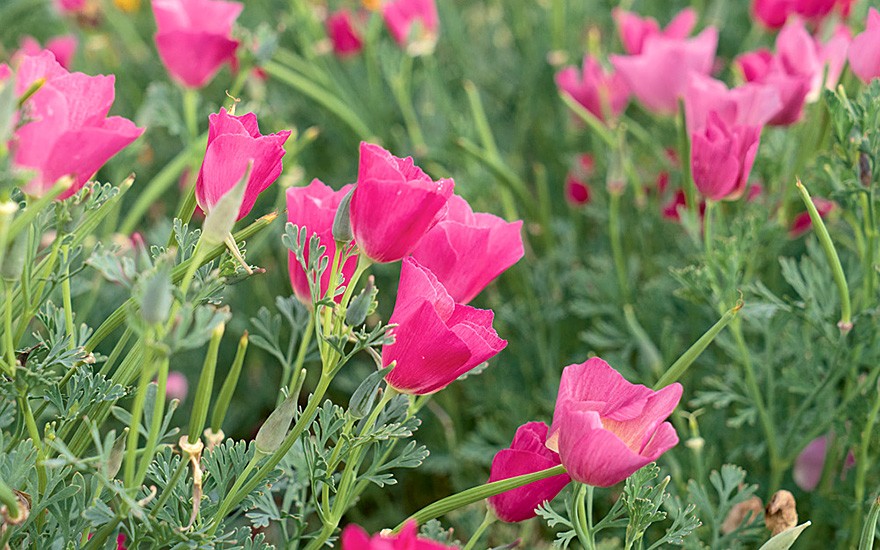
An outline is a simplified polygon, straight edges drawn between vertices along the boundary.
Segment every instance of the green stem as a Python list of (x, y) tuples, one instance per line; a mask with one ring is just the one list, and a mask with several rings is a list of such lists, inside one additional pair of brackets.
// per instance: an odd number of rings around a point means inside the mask
[(13, 520), (18, 519), (20, 510), (19, 509), (19, 499), (9, 486), (0, 479), (0, 504), (6, 507), (8, 516)]
[(310, 312), (308, 324), (301, 335), (297, 355), (293, 366), (292, 371), (288, 385), (288, 392), (291, 396), (299, 384), (299, 379), (308, 349), (314, 332), (315, 316), (314, 312)]
[(706, 199), (706, 204), (704, 216), (704, 231), (703, 235), (704, 239), (705, 253), (707, 263), (710, 262), (713, 250), (713, 240), (714, 236), (713, 231), (714, 214), (717, 203), (716, 201), (710, 199)]
[(13, 307), (12, 300), (12, 284), (8, 281), (4, 280), (3, 284), (4, 286), (5, 303), (4, 312), (4, 333), (3, 337), (5, 352), (5, 361), (4, 366), (10, 377), (14, 379), (17, 362), (15, 355), (15, 345), (13, 340), (12, 323), (12, 311)]
[(852, 328), (850, 295), (845, 275), (837, 253), (824, 222), (818, 212), (805, 186), (798, 180), (796, 186), (806, 207), (811, 220), (812, 226), (819, 240), (827, 259), (840, 295), (841, 303), (841, 316), (838, 326), (844, 335)]
[(45, 466), (41, 463), (45, 456), (44, 451), (45, 451), (33, 413), (27, 395), (20, 395), (17, 399), (19, 406), (24, 417), (27, 430), (37, 452), (36, 468), (38, 476), (38, 485), (40, 497), (44, 496), (47, 484), (47, 476)]
[(395, 77), (391, 77), (389, 83), (399, 107), (411, 142), (416, 155), (422, 155), (427, 154), (428, 150), (417, 114), (412, 101), (410, 88), (413, 72), (413, 56), (403, 54), (399, 73)]
[(878, 520), (880, 517), (880, 497), (877, 497), (872, 504), (867, 518), (863, 526), (859, 543), (858, 550), (871, 550), (873, 549), (876, 536), (876, 527)]
[[(140, 424), (144, 409), (148, 387), (152, 376), (151, 368), (142, 368), (141, 373), (132, 407), (126, 446), (126, 452), (124, 460), (124, 477), (125, 487), (130, 488), (134, 487), (136, 468), (137, 450), (140, 434)], [(152, 366), (153, 350), (148, 347), (145, 351), (144, 365)]]
[(561, 464), (553, 467), (535, 472), (477, 486), (439, 500), (423, 508), (398, 525), (393, 531), (399, 532), (408, 520), (415, 520), (418, 525), (442, 516), (450, 512), (486, 498), (554, 476), (566, 473), (565, 469)]
[(165, 504), (174, 492), (174, 488), (188, 467), (189, 461), (182, 457), (179, 463), (168, 483), (159, 496), (158, 500), (153, 507), (150, 513), (151, 517), (155, 518), (159, 512), (163, 509)]
[(691, 149), (690, 138), (687, 128), (686, 117), (683, 100), (679, 100), (679, 117), (678, 121), (679, 129), (679, 156), (684, 176), (683, 189), (685, 196), (686, 206), (696, 220), (698, 218), (698, 204), (696, 187), (691, 169)]
[(165, 411), (166, 393), (167, 382), (169, 371), (169, 360), (167, 356), (159, 357), (159, 367), (157, 379), (157, 388), (153, 408), (153, 413), (146, 443), (135, 478), (135, 486), (140, 486), (145, 478), (147, 473), (148, 468), (153, 459), (156, 447), (157, 447)]
[[(874, 403), (870, 411), (865, 425), (861, 433), (861, 439), (856, 462), (855, 491), (855, 498), (856, 508), (854, 512), (854, 526), (858, 526), (862, 519), (861, 514), (861, 508), (865, 498), (867, 474), (872, 465), (872, 462), (869, 457), (870, 444), (878, 418), (880, 414), (880, 392), (876, 392)], [(859, 530), (855, 527), (852, 531), (853, 537)], [(876, 517), (873, 522), (876, 524)]]
[(207, 414), (213, 389), (218, 353), (225, 326), (221, 324), (213, 330), (201, 371), (192, 409), (188, 435), (188, 443), (192, 445), (199, 440), (207, 418)]
[(227, 498), (223, 500), (215, 513), (211, 528), (208, 531), (208, 537), (212, 536), (219, 527), (225, 517), (229, 512), (233, 503), (228, 497), (236, 494), (240, 490), (251, 473), (258, 463), (265, 455), (258, 450), (254, 444), (254, 454), (231, 488), (226, 493)]
[(213, 432), (218, 433), (221, 428), (240, 376), (248, 345), (248, 334), (246, 330), (241, 338), (231, 367), (218, 395), (217, 401), (214, 408), (210, 425)]
[(622, 192), (615, 190), (611, 190), (609, 200), (609, 227), (610, 241), (618, 284), (622, 299), (625, 304), (630, 303), (630, 289), (628, 284), (628, 280), (626, 266), (621, 237), (620, 210), (620, 204)]
[(864, 231), (866, 239), (865, 253), (863, 261), (863, 269), (864, 273), (863, 290), (862, 309), (867, 309), (873, 305), (875, 298), (876, 277), (875, 260), (878, 233), (875, 221), (873, 202), (873, 189), (868, 193), (862, 194), (860, 200), (865, 220), (864, 223)]
[(200, 98), (198, 89), (186, 88), (183, 91), (183, 114), (191, 144), (196, 141), (198, 133), (198, 107)]
[(491, 508), (487, 507), (487, 511), (483, 520), (466, 545), (462, 550), (473, 550), (481, 538), (483, 534), (497, 519)]
[(65, 328), (69, 338), (68, 345), (69, 350), (75, 349), (77, 344), (73, 316), (70, 282), (69, 257), (69, 245), (63, 244), (61, 248), (61, 260), (64, 267), (64, 271), (61, 282), (62, 288), (62, 295), (65, 324)]

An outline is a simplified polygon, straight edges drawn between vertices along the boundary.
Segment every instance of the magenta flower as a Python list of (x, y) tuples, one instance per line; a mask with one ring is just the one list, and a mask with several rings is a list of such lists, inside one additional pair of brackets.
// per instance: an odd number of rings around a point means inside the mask
[(421, 240), (412, 255), (420, 264), (431, 271), (446, 289), (455, 302), (465, 304), (469, 302), (495, 278), (519, 260), (524, 254), (521, 233), (522, 221), (509, 223), (498, 217), (487, 213), (474, 213), (468, 203), (459, 196), (453, 195), (449, 200), (446, 214)]
[(694, 182), (698, 190), (707, 198), (712, 200), (733, 199), (739, 198), (745, 192), (749, 175), (757, 153), (761, 128), (757, 126), (728, 124), (716, 112), (711, 111), (704, 129), (691, 135), (691, 165)]
[(672, 425), (664, 421), (674, 410), (681, 398), (682, 385), (674, 383), (658, 391), (630, 383), (604, 361), (598, 358), (591, 358), (587, 362), (568, 366), (563, 371), (547, 445), (550, 449), (558, 451), (563, 465), (574, 480), (594, 486), (607, 487), (620, 482), (676, 445), (678, 438)]
[(326, 21), (326, 28), (335, 54), (340, 57), (344, 57), (354, 55), (360, 52), (363, 47), (363, 42), (360, 35), (356, 29), (349, 11), (343, 9), (331, 14)]
[(675, 39), (662, 36), (647, 36), (641, 54), (628, 56), (613, 55), (609, 58), (615, 69), (623, 78), (632, 92), (646, 108), (656, 113), (667, 114), (674, 113), (677, 109), (677, 100), (683, 95), (691, 73), (709, 74), (713, 66), (718, 37), (715, 27), (709, 27), (692, 39)]
[(285, 153), (283, 146), (291, 132), (285, 131), (264, 136), (260, 133), (256, 115), (249, 113), (242, 116), (229, 115), (222, 107), (220, 112), (209, 115), (209, 128), (206, 152), (197, 180), (195, 193), (198, 205), (206, 214), (219, 199), (233, 188), (245, 174), (250, 162), (253, 166), (237, 219), (242, 219), (251, 211), (259, 194), (271, 185), (282, 172), (282, 158)]
[(388, 323), (397, 325), (393, 330), (395, 343), (383, 346), (382, 359), (384, 367), (396, 361), (396, 365), (385, 377), (388, 384), (400, 392), (421, 395), (433, 393), (442, 389), (473, 368), (497, 354), (508, 344), (500, 338), (492, 327), (494, 315), (491, 310), (483, 310), (456, 303), (433, 273), (411, 258), (406, 258), (403, 262), (395, 307)]
[[(795, 238), (800, 237), (812, 228), (812, 221), (808, 212), (804, 211), (794, 218), (789, 229), (789, 238)], [(824, 219), (827, 215), (835, 209), (836, 205), (833, 201), (818, 197), (812, 197), (812, 200), (820, 217)]]
[(415, 521), (408, 521), (398, 535), (376, 535), (371, 538), (367, 532), (355, 524), (348, 525), (343, 531), (341, 537), (342, 550), (442, 550), (457, 549), (457, 546), (449, 546), (417, 536), (417, 526)]
[[(305, 229), (309, 236), (317, 234), (322, 245), (326, 247), (326, 255), (332, 260), (336, 252), (336, 242), (332, 233), (332, 225), (336, 211), (341, 201), (352, 186), (348, 184), (338, 191), (334, 190), (315, 178), (308, 186), (288, 188), (286, 192), (287, 198), (288, 221)], [(309, 306), (313, 303), (306, 273), (292, 252), (289, 252), (289, 274), (294, 293), (300, 301)], [(344, 281), (349, 281), (356, 267), (357, 257), (350, 257), (342, 267)], [(320, 280), (320, 296), (324, 296), (328, 289), (331, 269), (329, 263)], [(306, 248), (304, 260), (309, 261), (309, 252)], [(337, 302), (342, 298), (338, 295)]]
[(776, 39), (776, 55), (766, 50), (749, 52), (738, 57), (736, 61), (748, 82), (767, 85), (776, 89), (783, 105), (769, 123), (773, 125), (790, 125), (801, 118), (805, 102), (817, 100), (823, 86), (832, 90), (836, 85), (843, 68), (850, 39), (847, 29), (840, 26), (825, 45), (809, 34), (800, 20), (793, 20), (784, 27)]
[(121, 117), (107, 117), (115, 96), (113, 76), (89, 76), (82, 73), (69, 73), (57, 62), (53, 53), (44, 50), (40, 55), (23, 57), (17, 71), (15, 85), (16, 95), (22, 95), (37, 79), (44, 78), (46, 82), (24, 105), (26, 123), (17, 129), (10, 144), (14, 164), (19, 168), (33, 171), (36, 175), (22, 188), (27, 194), (40, 196), (66, 175), (73, 178), (70, 188), (59, 196), (60, 200), (73, 195), (113, 156), (144, 133), (129, 120)]
[(239, 42), (231, 38), (232, 27), (243, 8), (242, 3), (219, 0), (153, 0), (152, 5), (157, 25), (156, 43), (160, 58), (173, 78), (188, 88), (201, 88), (209, 82), (225, 63), (236, 64), (235, 53)]
[(435, 182), (414, 164), (411, 157), (398, 158), (377, 145), (361, 142), (357, 186), (351, 200), (351, 223), (355, 239), (362, 253), (374, 261), (382, 263), (394, 262), (412, 253), (424, 235), (442, 216), (442, 211), (453, 192), (454, 182), (450, 179), (441, 179)]
[(862, 81), (866, 83), (880, 76), (880, 13), (874, 8), (870, 8), (867, 19), (865, 30), (853, 39), (848, 52), (848, 59), (852, 70)]
[[(561, 464), (559, 455), (546, 447), (547, 425), (542, 422), (530, 422), (519, 427), (509, 448), (500, 450), (493, 459), (490, 472), (489, 482), (498, 481), (547, 469)], [(551, 501), (572, 479), (564, 473), (556, 476), (541, 480), (488, 498), (489, 505), (500, 520), (507, 522), (519, 522), (536, 516), (535, 509), (546, 501)]]
[(716, 113), (728, 125), (741, 125), (762, 127), (772, 119), (782, 106), (778, 91), (771, 86), (749, 83), (730, 89), (722, 82), (704, 75), (692, 74), (684, 96), (686, 120), (689, 133), (701, 132), (705, 129), (710, 111)]
[[(382, 5), (382, 15), (389, 31), (394, 39), (401, 47), (405, 47), (415, 42), (424, 42), (430, 45), (435, 43), (439, 28), (439, 20), (435, 0), (390, 0)], [(414, 29), (417, 25), (418, 33), (414, 35)]]
[[(829, 434), (818, 437), (809, 443), (797, 457), (793, 469), (793, 477), (796, 485), (803, 490), (810, 492), (816, 488), (821, 480), (824, 469), (829, 443), (833, 442), (834, 434)], [(856, 464), (854, 453), (850, 450), (845, 458), (840, 476), (841, 480), (845, 479), (846, 472)]]
[(799, 15), (818, 25), (837, 5), (842, 16), (847, 17), (851, 8), (852, 0), (754, 0), (752, 6), (753, 17), (767, 27), (773, 29), (781, 28), (791, 15)]
[[(70, 64), (77, 48), (77, 40), (75, 36), (71, 35), (62, 35), (64, 36), (55, 37), (47, 41), (45, 49), (53, 53), (56, 59), (61, 66), (66, 69), (70, 69)], [(40, 54), (43, 49), (37, 40), (30, 36), (25, 36), (20, 43), (20, 49), (13, 57), (14, 62), (19, 57), (25, 55), (35, 56)]]
[(57, 10), (63, 13), (76, 13), (85, 10), (87, 6), (87, 0), (52, 0)]
[(636, 14), (616, 7), (612, 12), (612, 16), (616, 24), (622, 45), (628, 55), (637, 55), (642, 53), (645, 42), (648, 37), (657, 36), (680, 40), (688, 37), (696, 24), (697, 18), (696, 11), (690, 8), (684, 9), (673, 18), (665, 29), (661, 31), (659, 25), (655, 19), (649, 17), (643, 18)]
[(557, 73), (555, 78), (558, 88), (566, 93), (601, 121), (605, 121), (609, 118), (616, 117), (626, 108), (629, 100), (629, 89), (623, 77), (619, 74), (610, 74), (605, 71), (596, 59), (586, 54), (583, 60), (583, 69), (580, 73), (577, 68), (572, 66), (566, 67)]

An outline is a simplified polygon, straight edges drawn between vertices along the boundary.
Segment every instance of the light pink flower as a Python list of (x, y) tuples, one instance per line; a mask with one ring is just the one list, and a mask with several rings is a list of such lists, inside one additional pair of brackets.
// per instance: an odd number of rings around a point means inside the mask
[(605, 71), (596, 59), (586, 54), (583, 60), (583, 67), (582, 72), (572, 66), (564, 68), (556, 74), (555, 80), (558, 88), (570, 96), (598, 119), (604, 121), (610, 117), (617, 117), (627, 106), (629, 99), (629, 89), (623, 77), (619, 74), (614, 73), (610, 74)]
[(672, 19), (665, 29), (661, 31), (659, 25), (655, 19), (648, 17), (643, 18), (639, 15), (616, 7), (612, 12), (612, 16), (617, 26), (622, 45), (627, 54), (636, 55), (642, 53), (646, 38), (654, 36), (661, 36), (672, 39), (684, 39), (688, 37), (696, 24), (697, 14), (695, 10), (688, 8), (681, 11)]
[[(833, 441), (833, 434), (818, 437), (809, 443), (797, 457), (793, 469), (793, 477), (796, 485), (803, 490), (810, 492), (816, 488), (821, 480), (824, 469), (829, 444)], [(840, 478), (845, 479), (847, 470), (853, 467), (856, 463), (854, 454), (850, 451), (845, 458)]]
[[(71, 35), (65, 35), (52, 38), (46, 43), (46, 50), (52, 52), (60, 65), (66, 69), (70, 69), (70, 64), (77, 48), (77, 40), (75, 36)], [(25, 36), (20, 43), (20, 49), (13, 57), (13, 64), (15, 64), (16, 58), (26, 55), (36, 56), (40, 54), (43, 49), (37, 40), (30, 36)]]
[[(382, 15), (389, 31), (397, 43), (402, 47), (407, 46), (413, 38), (417, 41), (435, 42), (439, 29), (439, 20), (435, 0), (390, 0), (382, 5)], [(414, 38), (411, 34), (415, 25), (419, 26), (420, 34)]]
[(457, 303), (467, 304), (495, 278), (519, 260), (524, 254), (521, 232), (522, 221), (509, 223), (498, 217), (487, 213), (474, 213), (468, 203), (456, 194), (449, 199), (447, 213), (421, 240), (411, 255), (423, 266), (432, 272)]
[(241, 116), (230, 115), (222, 107), (220, 112), (209, 115), (209, 128), (206, 152), (196, 183), (196, 197), (198, 205), (204, 212), (208, 212), (220, 198), (232, 189), (246, 173), (249, 162), (254, 163), (237, 219), (242, 219), (251, 211), (260, 193), (266, 189), (278, 178), (282, 170), (282, 159), (285, 153), (283, 146), (290, 134), (289, 130), (263, 136), (260, 132), (256, 116), (252, 112)]
[(483, 310), (456, 303), (436, 277), (410, 256), (403, 261), (396, 302), (389, 323), (398, 325), (392, 330), (396, 341), (382, 348), (382, 362), (385, 367), (396, 361), (396, 365), (385, 377), (388, 384), (400, 392), (421, 395), (433, 393), (442, 389), (473, 368), (497, 354), (506, 346), (507, 342), (499, 338), (492, 326), (494, 315), (491, 310)]
[(722, 82), (707, 76), (693, 73), (688, 84), (684, 97), (686, 120), (689, 133), (700, 132), (706, 128), (709, 112), (715, 112), (728, 125), (741, 125), (762, 127), (772, 119), (782, 106), (778, 91), (771, 86), (749, 83), (730, 89)]
[(417, 536), (417, 526), (415, 521), (408, 521), (399, 534), (385, 536), (378, 534), (371, 538), (367, 532), (355, 524), (348, 525), (343, 531), (341, 537), (342, 550), (446, 550), (459, 548), (455, 546), (449, 546)]
[(398, 158), (377, 145), (361, 142), (357, 186), (352, 197), (350, 214), (353, 233), (361, 252), (374, 261), (384, 263), (397, 261), (412, 253), (424, 235), (442, 216), (446, 204), (454, 189), (454, 182), (450, 179), (433, 180), (414, 164), (411, 157)]
[[(519, 427), (509, 448), (501, 450), (494, 456), (491, 467), (489, 482), (498, 481), (547, 469), (561, 464), (559, 455), (546, 447), (547, 425), (542, 422), (530, 422)], [(566, 474), (562, 474), (542, 480), (490, 497), (488, 501), (496, 516), (504, 522), (519, 522), (536, 516), (535, 509), (546, 501), (551, 501), (572, 479)]]
[(350, 12), (344, 9), (331, 14), (326, 21), (326, 28), (335, 54), (340, 57), (344, 57), (354, 55), (360, 52), (363, 47), (363, 42), (361, 37), (354, 25)]
[(563, 371), (547, 445), (552, 450), (558, 451), (563, 465), (574, 480), (594, 486), (607, 487), (620, 482), (676, 445), (678, 438), (672, 425), (664, 421), (674, 410), (681, 398), (682, 386), (676, 382), (656, 392), (642, 385), (631, 384), (602, 359), (593, 358), (584, 363), (567, 366)]
[(677, 101), (683, 95), (692, 72), (709, 74), (714, 64), (718, 35), (715, 27), (709, 27), (692, 39), (674, 39), (661, 36), (649, 36), (645, 41), (643, 49), (639, 55), (625, 56), (611, 56), (610, 60), (615, 69), (624, 79), (632, 92), (646, 108), (656, 113), (667, 114), (674, 113), (677, 109)]
[(84, 10), (87, 4), (87, 0), (52, 0), (56, 8), (63, 13), (76, 13)]
[(725, 121), (714, 111), (709, 113), (705, 128), (691, 135), (691, 166), (694, 182), (698, 190), (707, 198), (712, 200), (733, 199), (739, 198), (745, 192), (749, 175), (759, 147), (760, 127), (730, 124)]
[(873, 7), (869, 9), (865, 30), (853, 39), (848, 52), (848, 59), (852, 70), (862, 81), (866, 83), (880, 76), (880, 13)]
[[(336, 242), (332, 233), (333, 221), (339, 204), (352, 186), (348, 184), (338, 191), (334, 190), (315, 178), (308, 186), (288, 188), (286, 192), (287, 199), (288, 221), (306, 230), (308, 236), (317, 234), (322, 245), (326, 247), (326, 255), (332, 260), (336, 252)], [(312, 305), (312, 298), (306, 273), (292, 252), (289, 252), (289, 274), (294, 293), (300, 301), (307, 305)], [(349, 281), (356, 267), (357, 257), (350, 257), (341, 268), (344, 281)], [(328, 267), (322, 275), (320, 283), (320, 296), (324, 297), (329, 286), (331, 268), (328, 263)], [(309, 262), (308, 246), (305, 252), (305, 261)], [(339, 295), (336, 300), (342, 300)]]
[(177, 399), (182, 402), (184, 401), (188, 393), (188, 381), (185, 375), (178, 371), (171, 371), (168, 375), (166, 386), (166, 394), (169, 399)]
[(53, 186), (56, 181), (65, 176), (73, 177), (72, 186), (58, 198), (67, 198), (79, 190), (107, 160), (139, 137), (144, 132), (129, 120), (121, 117), (107, 117), (115, 96), (113, 76), (89, 76), (82, 73), (69, 73), (57, 62), (53, 53), (44, 50), (37, 56), (23, 56), (16, 73), (15, 90), (17, 95), (23, 94), (37, 79), (45, 79), (45, 83), (25, 102), (24, 109), (27, 122), (17, 129), (10, 144), (14, 163), (17, 167), (33, 171), (37, 174), (23, 187), (26, 193), (39, 196)]
[(231, 37), (232, 26), (244, 7), (242, 3), (219, 0), (151, 0), (157, 26), (156, 43), (160, 57), (173, 78), (183, 85), (192, 88), (201, 88), (209, 82), (225, 63), (236, 64), (235, 53), (239, 42)]

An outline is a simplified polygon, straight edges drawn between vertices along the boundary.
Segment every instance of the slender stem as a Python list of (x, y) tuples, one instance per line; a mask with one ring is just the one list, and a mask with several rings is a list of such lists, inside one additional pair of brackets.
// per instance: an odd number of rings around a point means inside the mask
[(873, 549), (876, 536), (876, 527), (878, 520), (880, 517), (880, 497), (877, 497), (872, 504), (867, 518), (863, 526), (859, 543), (858, 550), (871, 550)]
[(246, 330), (241, 338), (231, 367), (222, 386), (213, 410), (210, 426), (212, 431), (217, 433), (221, 428), (238, 382), (243, 365), (248, 345), (248, 334)]
[(709, 262), (713, 251), (713, 241), (714, 237), (713, 230), (714, 215), (717, 204), (717, 202), (710, 199), (706, 199), (706, 204), (704, 216), (704, 233), (703, 231), (706, 261)]
[(196, 141), (198, 133), (198, 108), (200, 96), (198, 89), (186, 88), (183, 91), (183, 109), (184, 117), (189, 137), (191, 143)]
[(417, 114), (412, 101), (410, 87), (413, 71), (413, 56), (403, 54), (399, 74), (391, 79), (390, 86), (400, 109), (412, 145), (417, 155), (425, 155), (428, 150)]
[[(136, 468), (136, 456), (140, 433), (140, 424), (144, 409), (148, 387), (151, 379), (151, 368), (141, 368), (141, 374), (132, 407), (124, 461), (124, 481), (127, 488), (134, 487)], [(144, 354), (144, 365), (152, 366), (153, 362), (154, 351), (148, 346)]]
[(233, 503), (228, 497), (236, 494), (240, 490), (251, 473), (256, 466), (265, 455), (254, 447), (254, 454), (231, 488), (226, 493), (227, 497), (222, 501), (215, 514), (211, 527), (208, 532), (208, 536), (212, 536), (216, 531), (231, 508)]
[(869, 193), (862, 194), (860, 200), (864, 218), (864, 231), (866, 239), (866, 248), (863, 263), (864, 276), (863, 289), (862, 309), (866, 309), (872, 307), (875, 297), (876, 275), (876, 270), (874, 265), (876, 252), (878, 231), (874, 220), (873, 187)]
[(186, 471), (190, 462), (183, 458), (182, 457), (179, 463), (168, 483), (159, 496), (158, 500), (153, 507), (150, 513), (150, 516), (155, 518), (160, 510), (161, 511), (167, 501), (174, 492), (174, 488), (185, 471)]
[(300, 374), (304, 363), (307, 352), (309, 346), (314, 332), (315, 316), (313, 310), (309, 315), (309, 321), (301, 336), (297, 355), (293, 366), (291, 376), (288, 385), (288, 393), (292, 394), (298, 386)]
[(4, 280), (3, 284), (4, 286), (5, 303), (4, 312), (4, 333), (3, 337), (5, 352), (5, 360), (4, 367), (11, 378), (15, 378), (15, 371), (17, 363), (15, 355), (15, 345), (13, 340), (12, 323), (12, 311), (13, 307), (12, 300), (12, 284), (8, 281)]
[(620, 204), (622, 192), (615, 190), (611, 190), (609, 200), (609, 227), (610, 241), (612, 252), (620, 293), (624, 303), (630, 303), (630, 291), (621, 237), (620, 212)]
[(65, 328), (69, 338), (68, 345), (68, 349), (73, 350), (77, 345), (73, 315), (70, 281), (69, 258), (69, 244), (63, 244), (61, 248), (62, 263), (64, 266), (64, 271), (61, 282), (62, 288), (62, 294), (65, 324)]
[[(867, 421), (861, 433), (861, 440), (856, 461), (855, 492), (855, 499), (856, 507), (854, 513), (854, 526), (858, 526), (862, 519), (862, 505), (865, 498), (867, 473), (873, 464), (869, 457), (870, 441), (874, 435), (874, 431), (880, 412), (880, 392), (875, 392), (875, 399), (868, 416)], [(855, 534), (859, 532), (859, 528), (855, 528), (851, 531), (854, 539)], [(876, 524), (876, 516), (874, 521)]]
[(462, 550), (473, 550), (485, 531), (498, 519), (487, 505), (487, 510), (483, 520), (466, 545)]
[(20, 395), (17, 399), (21, 411), (24, 416), (27, 429), (37, 453), (36, 469), (38, 476), (38, 485), (40, 497), (45, 494), (47, 483), (46, 467), (42, 465), (42, 461), (45, 456), (45, 451), (33, 413), (27, 395)]
[(157, 388), (153, 408), (153, 413), (147, 439), (135, 479), (135, 486), (139, 486), (142, 483), (146, 476), (148, 468), (153, 459), (156, 447), (158, 443), (165, 411), (166, 393), (167, 382), (169, 371), (169, 360), (167, 356), (159, 357), (159, 367), (157, 379)]

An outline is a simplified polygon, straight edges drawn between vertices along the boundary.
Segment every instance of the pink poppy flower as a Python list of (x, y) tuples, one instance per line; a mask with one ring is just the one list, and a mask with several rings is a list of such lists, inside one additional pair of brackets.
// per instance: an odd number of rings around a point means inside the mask
[(57, 10), (63, 13), (76, 13), (85, 10), (87, 6), (87, 0), (52, 0)]
[(557, 73), (555, 78), (558, 88), (566, 93), (601, 121), (605, 121), (609, 118), (616, 117), (625, 109), (629, 101), (629, 89), (623, 77), (619, 74), (610, 74), (605, 71), (596, 59), (586, 54), (583, 60), (583, 69), (581, 73), (576, 67), (566, 67)]
[[(816, 488), (821, 480), (824, 469), (829, 443), (833, 441), (833, 434), (818, 437), (809, 443), (797, 457), (793, 469), (793, 477), (796, 485), (803, 490), (810, 492)], [(850, 451), (845, 458), (840, 478), (844, 479), (847, 471), (854, 466), (856, 462), (854, 454)]]
[(810, 21), (816, 25), (820, 24), (831, 12), (836, 6), (844, 18), (848, 16), (852, 5), (852, 0), (753, 0), (752, 11), (754, 18), (767, 27), (773, 29), (781, 28), (791, 15), (798, 15)]
[(382, 263), (394, 262), (412, 253), (424, 235), (442, 216), (446, 204), (453, 192), (454, 182), (450, 179), (433, 180), (414, 164), (411, 157), (398, 158), (377, 145), (361, 142), (357, 185), (351, 200), (351, 223), (354, 236), (362, 253), (374, 261)]
[[(389, 31), (394, 39), (401, 47), (405, 47), (415, 42), (424, 42), (430, 45), (435, 44), (439, 28), (439, 20), (435, 0), (390, 0), (382, 5), (382, 15)], [(413, 36), (413, 30), (417, 25), (419, 31), (418, 35)]]
[(385, 377), (388, 384), (403, 393), (422, 395), (439, 391), (481, 363), (496, 355), (508, 344), (500, 338), (492, 327), (494, 315), (491, 310), (483, 310), (456, 303), (433, 273), (410, 257), (403, 261), (396, 302), (388, 324), (397, 324), (393, 331), (395, 342), (384, 346), (382, 352), (383, 367), (396, 361), (396, 365)]
[[(489, 482), (498, 481), (547, 469), (560, 464), (559, 454), (545, 447), (548, 427), (544, 422), (530, 422), (521, 426), (517, 430), (510, 447), (499, 451), (493, 459), (490, 472)], [(500, 520), (507, 522), (519, 522), (536, 516), (535, 509), (546, 501), (551, 501), (572, 480), (567, 474), (560, 474), (488, 498), (489, 505)]]
[(659, 25), (655, 19), (649, 17), (643, 18), (636, 14), (616, 7), (612, 12), (612, 16), (616, 24), (622, 45), (628, 55), (637, 55), (642, 53), (645, 42), (648, 37), (657, 36), (680, 40), (688, 37), (696, 24), (697, 14), (695, 10), (688, 8), (681, 11), (672, 19), (665, 29), (661, 31)]
[(209, 128), (206, 152), (196, 183), (196, 197), (199, 207), (206, 213), (241, 180), (247, 170), (249, 162), (254, 162), (237, 219), (242, 219), (251, 211), (260, 193), (266, 189), (278, 178), (282, 170), (282, 159), (285, 153), (283, 146), (290, 134), (289, 130), (263, 136), (260, 132), (256, 115), (249, 113), (242, 116), (229, 115), (222, 107), (220, 112), (209, 115)]
[(701, 132), (706, 128), (709, 112), (715, 112), (727, 125), (763, 126), (773, 118), (782, 106), (778, 91), (771, 86), (749, 83), (730, 89), (722, 82), (704, 75), (692, 74), (684, 96), (686, 120), (689, 133)]
[(623, 78), (632, 92), (646, 108), (655, 113), (670, 114), (677, 110), (677, 101), (684, 94), (691, 72), (709, 74), (714, 64), (718, 35), (715, 27), (709, 27), (692, 39), (675, 39), (662, 36), (647, 36), (641, 54), (628, 56), (612, 55), (610, 60), (615, 69)]
[(157, 25), (156, 43), (160, 58), (173, 78), (188, 88), (201, 88), (209, 82), (225, 63), (236, 64), (235, 52), (240, 42), (231, 38), (232, 27), (243, 8), (243, 4), (221, 0), (152, 0), (152, 6)]
[(866, 83), (880, 76), (880, 13), (874, 8), (870, 8), (867, 19), (865, 30), (853, 39), (848, 52), (848, 59), (852, 70), (862, 81)]
[(371, 538), (367, 532), (355, 524), (348, 525), (343, 531), (341, 537), (342, 550), (442, 550), (457, 549), (457, 546), (449, 546), (417, 536), (417, 526), (415, 521), (408, 521), (398, 535), (385, 535), (377, 534)]
[(590, 202), (592, 193), (589, 181), (593, 176), (595, 168), (595, 162), (591, 154), (586, 153), (579, 155), (574, 167), (570, 170), (566, 176), (564, 187), (565, 197), (569, 204), (576, 207), (585, 205)]
[(498, 217), (487, 213), (474, 213), (468, 203), (459, 196), (453, 195), (449, 200), (446, 214), (421, 240), (412, 255), (419, 263), (433, 273), (457, 303), (467, 304), (495, 278), (519, 260), (524, 254), (521, 232), (522, 221), (509, 223)]
[(350, 12), (344, 9), (331, 14), (326, 21), (326, 28), (335, 54), (340, 57), (344, 57), (354, 55), (360, 52), (363, 47), (363, 42), (361, 37), (354, 25)]
[[(334, 190), (315, 178), (308, 186), (288, 188), (286, 192), (287, 198), (288, 221), (306, 230), (309, 236), (317, 234), (322, 245), (326, 247), (326, 255), (332, 260), (336, 252), (336, 242), (332, 233), (332, 227), (335, 215), (340, 203), (353, 185), (347, 185), (338, 191)], [(302, 303), (311, 306), (312, 298), (306, 273), (292, 252), (289, 252), (289, 274), (294, 293)], [(357, 261), (356, 257), (350, 257), (342, 267), (343, 280), (350, 281), (356, 267)], [(328, 267), (322, 275), (320, 283), (320, 295), (324, 297), (329, 286), (331, 268), (329, 263)], [(305, 261), (309, 262), (309, 252), (306, 248)], [(336, 300), (342, 300), (339, 295)]]
[(712, 111), (703, 130), (692, 134), (691, 155), (691, 165), (694, 182), (698, 190), (707, 198), (712, 200), (733, 199), (739, 198), (745, 192), (750, 172), (756, 156), (759, 144), (760, 127), (731, 124), (726, 123), (716, 112)]
[(23, 56), (16, 73), (15, 92), (20, 96), (38, 79), (45, 79), (45, 84), (25, 102), (24, 109), (27, 122), (17, 129), (10, 144), (15, 166), (35, 172), (35, 176), (22, 188), (27, 194), (39, 196), (44, 193), (63, 177), (70, 176), (74, 179), (69, 189), (60, 195), (60, 200), (73, 195), (113, 156), (140, 136), (144, 130), (135, 126), (130, 120), (120, 117), (107, 117), (115, 96), (113, 76), (89, 76), (79, 72), (70, 73), (61, 66), (51, 52), (43, 51), (38, 56)]
[[(51, 38), (46, 44), (46, 50), (52, 52), (59, 64), (66, 69), (70, 69), (70, 64), (77, 48), (77, 39), (72, 34)], [(20, 57), (24, 55), (38, 56), (43, 49), (37, 40), (30, 36), (25, 36), (20, 43), (20, 49), (13, 57), (14, 62)]]
[(607, 487), (620, 482), (676, 445), (679, 440), (671, 423), (664, 421), (674, 410), (681, 398), (682, 386), (676, 382), (656, 392), (642, 385), (631, 384), (602, 359), (593, 358), (584, 363), (567, 366), (563, 371), (547, 447), (558, 452), (561, 460), (572, 479), (594, 486)]

